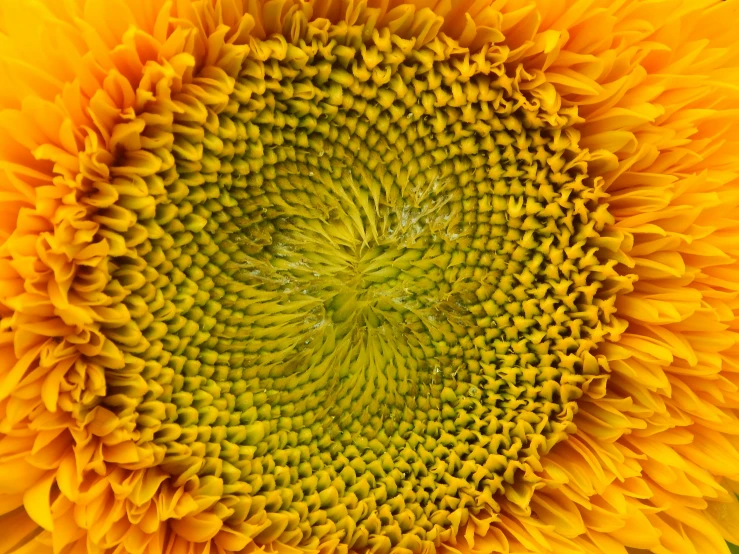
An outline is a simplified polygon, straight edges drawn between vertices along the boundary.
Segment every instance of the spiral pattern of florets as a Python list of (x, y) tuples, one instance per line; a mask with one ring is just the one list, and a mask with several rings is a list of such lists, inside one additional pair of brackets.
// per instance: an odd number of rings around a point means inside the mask
[(258, 541), (314, 547), (325, 537), (340, 534), (342, 545), (384, 554), (397, 547), (416, 552), (437, 546), (480, 510), (497, 511), (499, 494), (525, 504), (536, 486), (540, 457), (568, 435), (583, 381), (599, 372), (593, 352), (607, 331), (614, 304), (606, 282), (612, 266), (601, 265), (594, 242), (609, 219), (599, 182), (588, 177), (589, 153), (578, 146), (576, 109), (558, 107), (543, 79), (505, 61), (505, 51), (494, 46), (473, 54), (449, 39), (436, 38), (421, 48), (384, 30), (363, 42), (360, 29), (339, 25), (301, 41), (299, 49), (279, 38), (256, 43), (236, 80), (224, 74), (202, 75), (130, 123), (130, 135), (120, 134), (111, 182), (117, 200), (94, 215), (111, 245), (109, 294), (118, 295), (132, 319), (108, 322), (104, 332), (126, 355), (119, 388), (113, 374), (104, 404), (121, 419), (132, 421), (166, 472), (183, 480), (194, 475), (218, 488), (225, 500), (217, 516), (235, 525), (250, 521), (259, 527)]

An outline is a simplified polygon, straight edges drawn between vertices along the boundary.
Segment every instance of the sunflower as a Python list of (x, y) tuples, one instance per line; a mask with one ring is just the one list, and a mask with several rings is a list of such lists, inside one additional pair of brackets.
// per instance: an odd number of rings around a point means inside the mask
[(0, 0), (0, 554), (227, 554), (547, 554), (726, 553), (739, 539), (739, 161), (739, 49), (736, 44), (738, 0)]

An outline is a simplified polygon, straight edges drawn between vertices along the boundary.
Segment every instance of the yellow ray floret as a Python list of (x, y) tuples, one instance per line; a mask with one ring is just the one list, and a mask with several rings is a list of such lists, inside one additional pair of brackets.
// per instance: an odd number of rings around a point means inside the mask
[(0, 9), (0, 466), (0, 553), (183, 553), (272, 552), (409, 554), (453, 551), (476, 553), (727, 553), (726, 541), (739, 542), (739, 420), (739, 323), (739, 55), (732, 22), (739, 16), (737, 0), (530, 0), (413, 2), (253, 0), (2, 0)]

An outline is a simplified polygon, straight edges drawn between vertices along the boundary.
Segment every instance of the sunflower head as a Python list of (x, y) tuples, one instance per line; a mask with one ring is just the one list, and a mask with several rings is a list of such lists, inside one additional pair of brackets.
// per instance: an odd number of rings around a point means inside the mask
[(739, 478), (736, 359), (736, 240), (739, 53), (731, 44), (733, 1), (538, 2), (513, 0), (489, 3), (94, 0), (4, 0), (0, 13), (0, 115), (0, 524), (12, 531), (0, 540), (0, 553), (249, 553), (283, 551), (328, 554), (540, 553), (725, 552), (725, 540), (739, 540), (733, 478)]

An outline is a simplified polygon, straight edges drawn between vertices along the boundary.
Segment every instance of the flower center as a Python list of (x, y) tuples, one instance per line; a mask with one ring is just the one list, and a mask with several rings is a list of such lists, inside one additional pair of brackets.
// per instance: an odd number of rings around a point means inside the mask
[(276, 40), (258, 43), (228, 95), (211, 90), (210, 78), (177, 96), (174, 124), (151, 122), (143, 134), (172, 148), (150, 149), (161, 161), (161, 170), (146, 183), (157, 209), (128, 205), (147, 237), (112, 261), (119, 268), (141, 267), (143, 274), (125, 301), (139, 328), (115, 335), (141, 363), (150, 391), (136, 410), (142, 441), (153, 444), (165, 469), (181, 478), (220, 479), (233, 504), (225, 517), (242, 522), (261, 511), (269, 520), (259, 523), (258, 540), (312, 547), (328, 535), (355, 549), (369, 547), (384, 553), (396, 546), (418, 551), (447, 539), (474, 513), (497, 510), (499, 494), (525, 504), (533, 490), (538, 459), (567, 435), (585, 377), (599, 370), (591, 351), (602, 341), (607, 315), (598, 295), (602, 285), (594, 240), (608, 215), (597, 204), (602, 194), (587, 176), (588, 152), (578, 149), (574, 112), (543, 107), (542, 79), (501, 63), (504, 56), (494, 48), (471, 56), (451, 41), (438, 39), (419, 49), (400, 39), (378, 35), (369, 47), (349, 37), (342, 44), (317, 37), (300, 52)]

